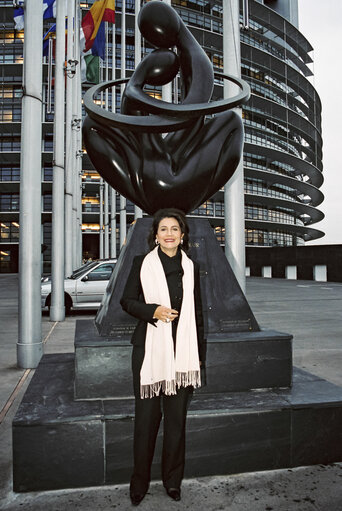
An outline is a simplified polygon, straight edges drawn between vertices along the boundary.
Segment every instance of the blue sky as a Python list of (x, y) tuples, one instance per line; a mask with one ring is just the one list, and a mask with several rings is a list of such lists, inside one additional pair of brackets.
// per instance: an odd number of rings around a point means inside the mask
[(342, 98), (341, 90), (342, 86), (342, 68), (341, 64), (342, 48), (342, 0), (298, 0), (299, 8), (299, 28), (314, 48), (312, 55), (314, 62), (313, 66), (314, 78), (312, 82), (319, 94), (322, 102), (323, 150), (324, 177), (325, 181), (321, 189), (325, 195), (325, 199), (320, 208), (326, 215), (323, 221), (313, 226), (327, 233), (324, 237), (312, 243), (317, 244), (342, 244), (342, 216), (341, 212), (342, 198)]

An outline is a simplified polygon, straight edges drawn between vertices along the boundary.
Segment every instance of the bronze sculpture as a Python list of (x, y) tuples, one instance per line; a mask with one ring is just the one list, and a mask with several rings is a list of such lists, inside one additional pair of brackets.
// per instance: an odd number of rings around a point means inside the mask
[[(130, 79), (118, 80), (95, 86), (87, 92), (84, 102), (88, 115), (83, 126), (83, 136), (89, 157), (100, 174), (110, 185), (150, 215), (162, 207), (176, 207), (188, 213), (200, 205), (225, 184), (235, 171), (241, 156), (243, 141), (243, 128), (241, 118), (231, 109), (249, 98), (249, 87), (244, 81), (220, 73), (220, 76), (239, 85), (241, 92), (231, 99), (209, 103), (213, 91), (214, 77), (212, 66), (206, 54), (173, 8), (160, 1), (151, 1), (141, 9), (138, 22), (143, 36), (157, 49), (148, 54), (137, 67)], [(170, 82), (179, 71), (182, 85), (181, 100), (178, 104), (164, 102), (148, 96), (143, 90), (145, 85), (163, 85)], [(94, 104), (93, 97), (102, 90), (124, 82), (126, 86), (122, 99), (120, 114), (109, 112)], [(208, 119), (204, 116), (218, 114)], [(176, 47), (177, 53), (169, 49)]]

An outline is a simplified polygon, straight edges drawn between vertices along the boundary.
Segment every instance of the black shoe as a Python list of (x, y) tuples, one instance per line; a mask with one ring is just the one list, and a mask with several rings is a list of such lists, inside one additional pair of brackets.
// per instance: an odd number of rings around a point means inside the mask
[(144, 498), (146, 494), (147, 493), (139, 493), (131, 491), (130, 492), (130, 497), (131, 501), (134, 506), (138, 506), (140, 503)]
[(181, 493), (179, 488), (166, 488), (166, 491), (169, 496), (174, 500), (176, 501), (180, 501), (181, 499)]

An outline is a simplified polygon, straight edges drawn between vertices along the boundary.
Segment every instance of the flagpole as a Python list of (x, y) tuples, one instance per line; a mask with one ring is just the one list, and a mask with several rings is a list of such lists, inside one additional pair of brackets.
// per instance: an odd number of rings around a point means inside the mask
[(110, 248), (110, 257), (112, 258), (116, 258), (117, 256), (116, 243), (116, 190), (112, 188), (111, 189), (111, 208), (110, 219), (111, 227)]
[[(111, 229), (110, 244), (110, 255), (113, 259), (117, 257), (116, 240), (116, 190), (111, 187), (111, 199), (110, 222)], [(116, 36), (115, 25), (112, 25), (112, 79), (115, 79), (116, 75)], [(115, 112), (116, 108), (116, 88), (112, 86), (112, 112)]]
[[(172, 102), (172, 82), (171, 82), (167, 84), (163, 86), (162, 87), (162, 100), (168, 102)], [(164, 0), (164, 4), (165, 3), (171, 6), (171, 0)]]
[(47, 113), (51, 113), (52, 109), (52, 73), (53, 45), (53, 41), (51, 37), (49, 37), (48, 42), (48, 75), (47, 96)]
[[(108, 189), (108, 184), (109, 183), (105, 182), (104, 189), (104, 257), (107, 258), (109, 257), (109, 224), (108, 226), (109, 208), (108, 202), (109, 198)], [(105, 79), (107, 82), (109, 78), (108, 53), (108, 22), (105, 22)], [(105, 94), (105, 109), (108, 110), (108, 89), (106, 89)]]
[(104, 255), (104, 251), (103, 249), (104, 245), (103, 240), (103, 193), (104, 183), (103, 178), (100, 178), (99, 199), (99, 207), (100, 205), (99, 216), (99, 255), (100, 259), (103, 259)]
[[(77, 242), (76, 261), (77, 267), (80, 267), (82, 263), (83, 242), (82, 233), (82, 185), (83, 163), (82, 138), (81, 123), (82, 125), (82, 95), (81, 72), (80, 65), (76, 76), (77, 82), (77, 114), (79, 121), (79, 128), (77, 132), (77, 162), (76, 183), (77, 187), (76, 191), (77, 197), (76, 201), (77, 211)], [(79, 46), (78, 48), (78, 54), (80, 53)]]
[(79, 255), (78, 257), (79, 231), (78, 204), (79, 190), (78, 192), (79, 184), (79, 160), (80, 158), (78, 144), (78, 133), (81, 127), (81, 118), (79, 114), (79, 106), (78, 104), (81, 100), (79, 96), (79, 84), (81, 72), (80, 55), (80, 46), (79, 42), (80, 36), (80, 21), (79, 23), (80, 11), (79, 0), (75, 0), (75, 16), (74, 21), (75, 25), (74, 58), (78, 63), (75, 70), (75, 76), (72, 82), (72, 160), (73, 174), (72, 179), (73, 183), (72, 206), (72, 263), (73, 269), (77, 269), (78, 265)]
[(73, 1), (69, 1), (67, 5), (67, 30), (67, 68), (66, 107), (66, 123), (65, 127), (66, 131), (66, 151), (65, 174), (65, 276), (70, 276), (73, 270), (72, 251), (73, 235), (72, 228), (73, 223), (72, 218), (73, 186), (73, 168), (72, 125), (72, 82), (75, 78), (75, 60), (73, 54), (74, 22), (74, 13), (75, 5)]
[(19, 290), (17, 360), (18, 367), (27, 369), (37, 367), (43, 353), (43, 348), (41, 330), (41, 291), (40, 287), (41, 267), (41, 169), (42, 117), (42, 44), (43, 22), (43, 0), (26, 1), (25, 14), (25, 27), (24, 50), (22, 113), (21, 142), (20, 215), (19, 268)]
[[(233, 176), (225, 186), (224, 191), (225, 221), (225, 252), (228, 260), (243, 292), (245, 292), (246, 285), (245, 272), (245, 232), (244, 209), (244, 184), (243, 163), (242, 158)], [(223, 44), (224, 72), (237, 77), (241, 77), (240, 36), (239, 19), (239, 0), (232, 0), (229, 2), (223, 2)], [(234, 87), (225, 80), (224, 89), (224, 97), (229, 97), (234, 91)], [(241, 117), (241, 107), (236, 109)]]
[[(99, 197), (99, 251), (99, 255), (100, 259), (104, 259), (104, 225), (103, 214), (104, 210), (103, 206), (104, 196), (104, 181), (102, 177), (100, 178)], [(100, 74), (100, 82), (103, 82), (103, 73), (102, 60), (99, 60), (99, 64), (100, 68), (99, 70)], [(101, 108), (104, 102), (103, 99), (103, 92), (101, 92), (100, 96)]]
[(55, 97), (54, 120), (54, 146), (52, 208), (52, 249), (51, 294), (50, 321), (63, 321), (65, 318), (64, 295), (64, 128), (65, 88), (65, 72), (64, 68), (65, 58), (65, 0), (57, 0), (56, 27), (56, 48), (55, 71)]
[[(122, 3), (121, 26), (121, 78), (125, 78), (126, 74), (126, 0), (123, 0)], [(125, 241), (126, 237), (126, 225), (127, 221), (126, 214), (126, 199), (120, 194), (120, 250), (123, 245)], [(124, 90), (124, 83), (121, 87), (121, 98)]]
[[(135, 0), (135, 34), (134, 38), (135, 44), (135, 70), (141, 61), (141, 38), (140, 31), (138, 25), (138, 17), (141, 5), (141, 0)], [(144, 215), (141, 208), (136, 205), (135, 204), (134, 211), (134, 215), (135, 219), (140, 218)]]

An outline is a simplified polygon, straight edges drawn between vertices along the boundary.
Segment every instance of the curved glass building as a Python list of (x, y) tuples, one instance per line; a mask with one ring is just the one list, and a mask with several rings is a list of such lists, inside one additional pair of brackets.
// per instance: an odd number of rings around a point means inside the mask
[[(312, 47), (298, 29), (298, 13), (297, 0), (240, 0), (241, 75), (251, 86), (251, 98), (242, 110), (245, 132), (245, 142), (243, 159), (245, 191), (245, 238), (247, 246), (281, 246), (302, 245), (307, 241), (322, 237), (323, 233), (313, 227), (324, 215), (317, 207), (324, 201), (320, 188), (323, 182), (322, 168), (321, 105), (319, 97), (310, 80), (312, 73), (310, 68)], [(0, 272), (17, 271), (18, 263), (21, 106), (23, 33), (14, 31), (12, 0), (0, 0), (0, 41), (0, 96), (1, 106), (0, 129)], [(124, 230), (134, 219), (134, 205), (127, 201), (126, 206), (118, 194), (103, 195), (103, 186), (88, 157), (84, 154), (82, 176), (82, 222), (83, 256), (92, 258), (103, 257), (103, 236), (112, 230), (119, 252), (120, 228)], [(216, 71), (223, 71), (223, 35), (222, 0), (172, 0), (172, 4), (206, 52)], [(44, 67), (42, 135), (42, 269), (49, 272), (51, 239), (53, 118), (47, 107), (47, 63)], [(125, 63), (122, 59), (122, 0), (116, 0), (116, 24), (109, 31), (108, 63), (109, 67), (109, 79), (114, 75), (119, 78), (123, 69), (125, 76), (131, 76), (135, 66), (135, 0), (125, 0)], [(224, 194), (222, 189), (190, 215), (208, 218), (215, 231), (219, 242), (224, 245)], [(213, 98), (218, 100), (223, 94), (223, 85), (218, 79), (215, 83)], [(141, 57), (153, 49), (141, 41)], [(92, 5), (93, 1), (80, 1), (83, 13)], [(161, 89), (151, 88), (148, 93), (161, 98)], [(106, 208), (103, 202), (107, 200), (109, 214), (114, 222), (105, 217)], [(117, 111), (121, 107), (118, 89), (115, 100)], [(125, 207), (125, 223), (119, 213)], [(46, 30), (54, 21), (43, 24)]]
[[(245, 131), (244, 160), (245, 204), (245, 245), (274, 246), (302, 245), (306, 241), (320, 238), (324, 233), (310, 226), (323, 219), (323, 213), (317, 208), (324, 199), (319, 189), (323, 181), (322, 172), (321, 104), (318, 94), (308, 79), (313, 74), (308, 66), (312, 61), (310, 54), (313, 48), (297, 28), (298, 11), (296, 3), (290, 0), (266, 1), (262, 2), (251, 0), (247, 2), (240, 2), (241, 76), (250, 84), (251, 98), (243, 108), (243, 116)], [(192, 32), (204, 48), (212, 62), (215, 70), (223, 70), (222, 15), (222, 2), (209, 2), (175, 0), (172, 4), (191, 28)], [(221, 243), (224, 239), (224, 227), (220, 218), (224, 214), (223, 191), (193, 213), (210, 216)], [(221, 85), (217, 84), (215, 88), (215, 97), (222, 97)]]

